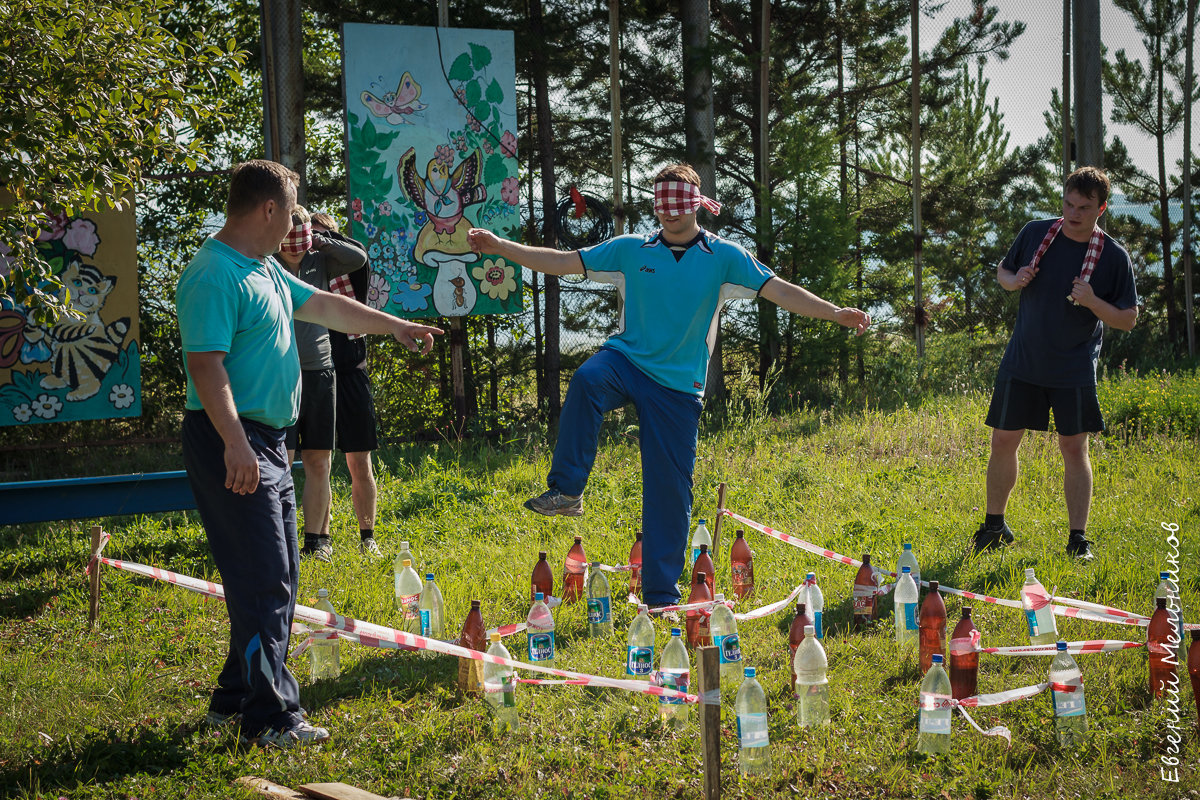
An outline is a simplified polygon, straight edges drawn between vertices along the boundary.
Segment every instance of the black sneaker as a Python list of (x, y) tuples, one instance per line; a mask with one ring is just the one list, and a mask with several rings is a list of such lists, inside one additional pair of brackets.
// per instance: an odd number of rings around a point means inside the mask
[(1084, 536), (1076, 534), (1071, 534), (1065, 549), (1068, 556), (1084, 561), (1091, 561), (1095, 557), (1090, 548), (1090, 541)]
[(1008, 546), (1014, 542), (1015, 536), (1006, 522), (999, 528), (991, 528), (982, 523), (974, 535), (974, 548), (977, 553)]

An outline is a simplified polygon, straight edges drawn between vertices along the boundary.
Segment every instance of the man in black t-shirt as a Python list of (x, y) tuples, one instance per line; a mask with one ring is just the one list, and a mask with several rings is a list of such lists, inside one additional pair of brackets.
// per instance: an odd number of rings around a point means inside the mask
[(1015, 539), (1003, 516), (1018, 475), (1017, 452), (1026, 429), (1048, 430), (1051, 409), (1064, 461), (1064, 489), (1070, 530), (1066, 553), (1086, 560), (1093, 557), (1086, 534), (1092, 491), (1092, 475), (1088, 452), (1088, 433), (1105, 430), (1096, 392), (1096, 363), (1101, 348), (1105, 324), (1121, 330), (1131, 330), (1139, 312), (1132, 265), (1126, 251), (1097, 227), (1110, 193), (1110, 183), (1102, 170), (1083, 166), (1065, 180), (1062, 219), (1028, 222), (997, 269), (997, 279), (1004, 290), (1021, 292), (1016, 323), (998, 371), (986, 424), (993, 428), (987, 475), (987, 505), (985, 521), (975, 533), (974, 547), (978, 552), (1011, 543)]

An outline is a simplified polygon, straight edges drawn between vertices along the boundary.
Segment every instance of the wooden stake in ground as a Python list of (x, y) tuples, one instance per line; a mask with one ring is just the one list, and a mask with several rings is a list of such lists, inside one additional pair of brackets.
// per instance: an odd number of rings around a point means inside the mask
[(703, 785), (703, 797), (707, 800), (720, 800), (720, 678), (718, 649), (712, 645), (698, 648), (699, 681), (701, 732), (704, 774)]
[(718, 487), (717, 512), (714, 523), (713, 535), (713, 543), (710, 549), (714, 562), (715, 568), (719, 550), (720, 532), (724, 515), (721, 513), (724, 509), (725, 501), (726, 485), (723, 481)]
[[(100, 594), (100, 571), (101, 565), (98, 558), (91, 566), (89, 577), (90, 585), (89, 628), (93, 628), (98, 617)], [(96, 553), (99, 549), (103, 531), (101, 526), (92, 526), (91, 531), (91, 549), (89, 555)]]

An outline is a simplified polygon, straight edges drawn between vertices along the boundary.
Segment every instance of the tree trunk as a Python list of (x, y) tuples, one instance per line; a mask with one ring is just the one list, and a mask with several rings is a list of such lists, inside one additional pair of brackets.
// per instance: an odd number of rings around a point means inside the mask
[[(534, 39), (538, 44), (534, 51), (532, 60), (537, 122), (537, 137), (540, 160), (543, 222), (542, 245), (555, 249), (557, 245), (554, 217), (557, 204), (555, 190), (555, 170), (552, 127), (548, 93), (547, 65), (545, 47), (542, 0), (530, 0), (530, 24)], [(556, 426), (561, 411), (560, 372), (560, 289), (558, 276), (548, 275), (544, 279), (545, 335), (545, 381), (548, 403), (548, 422), (552, 429)]]

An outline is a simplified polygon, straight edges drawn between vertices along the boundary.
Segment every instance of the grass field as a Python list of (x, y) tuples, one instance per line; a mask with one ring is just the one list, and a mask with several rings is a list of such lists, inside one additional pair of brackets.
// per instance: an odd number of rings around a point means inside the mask
[[(614, 691), (573, 687), (519, 688), (520, 732), (502, 737), (493, 731), (485, 704), (456, 690), (454, 660), (344, 646), (339, 680), (310, 684), (305, 660), (295, 665), (305, 707), (334, 737), (322, 746), (287, 753), (239, 747), (232, 733), (202, 727), (207, 697), (226, 649), (224, 606), (176, 588), (105, 569), (101, 621), (94, 633), (86, 629), (86, 525), (53, 524), (0, 529), (0, 796), (20, 798), (210, 798), (250, 796), (231, 782), (251, 774), (287, 785), (338, 779), (383, 795), (417, 798), (564, 797), (697, 797), (701, 783), (698, 717), (680, 734), (661, 725), (653, 700)], [(893, 565), (903, 541), (912, 541), (926, 579), (1015, 599), (1026, 566), (1034, 566), (1046, 588), (1147, 614), (1169, 549), (1162, 522), (1180, 525), (1182, 601), (1191, 620), (1199, 606), (1200, 440), (1195, 429), (1150, 425), (1145, 409), (1122, 429), (1092, 442), (1096, 500), (1089, 528), (1099, 556), (1088, 565), (1066, 559), (1060, 458), (1052, 438), (1031, 434), (1022, 447), (1022, 474), (1008, 514), (1019, 541), (1004, 553), (973, 556), (967, 544), (980, 519), (987, 452), (983, 396), (967, 394), (893, 412), (758, 414), (701, 437), (694, 516), (713, 518), (718, 483), (727, 482), (729, 509), (856, 558), (869, 551), (881, 567)], [(981, 726), (1007, 725), (1014, 742), (978, 736), (956, 714), (952, 756), (927, 759), (914, 754), (918, 669), (898, 659), (891, 633), (890, 600), (876, 630), (849, 633), (851, 570), (747, 530), (756, 558), (758, 605), (784, 597), (809, 569), (816, 571), (826, 597), (833, 724), (827, 731), (799, 730), (788, 693), (787, 613), (741, 626), (745, 664), (756, 666), (770, 703), (774, 773), (767, 778), (739, 781), (731, 690), (726, 690), (722, 737), (725, 794), (748, 797), (1200, 798), (1200, 764), (1195, 701), (1185, 678), (1180, 693), (1185, 739), (1178, 757), (1180, 784), (1161, 779), (1168, 710), (1149, 696), (1145, 650), (1081, 656), (1091, 734), (1084, 749), (1064, 753), (1056, 743), (1048, 696), (973, 712)], [(528, 436), (495, 446), (467, 443), (393, 449), (380, 454), (380, 541), (394, 555), (402, 538), (410, 540), (422, 571), (433, 570), (446, 598), (448, 623), (456, 633), (472, 597), (481, 599), (488, 626), (524, 619), (530, 572), (539, 549), (548, 550), (557, 572), (576, 533), (593, 559), (623, 564), (639, 520), (640, 473), (633, 419), (617, 414), (608, 427), (580, 519), (536, 517), (519, 506), (542, 487), (551, 449), (544, 436)], [(395, 624), (390, 560), (367, 562), (357, 551), (345, 476), (335, 484), (335, 559), (302, 566), (300, 601), (311, 606), (323, 586), (340, 612), (368, 621)], [(107, 555), (217, 580), (195, 513), (102, 521), (113, 536)], [(582, 603), (558, 611), (559, 667), (595, 674), (623, 675), (625, 633), (634, 607), (617, 603), (615, 637), (589, 640)], [(993, 692), (1043, 682), (1050, 659), (981, 656), (979, 691)], [(976, 603), (973, 614), (987, 646), (1028, 643), (1019, 612)], [(1144, 629), (1059, 619), (1064, 639), (1142, 639)], [(718, 555), (717, 591), (730, 590), (727, 548)], [(1122, 389), (1109, 401), (1137, 405), (1139, 392)], [(959, 617), (959, 600), (946, 599), (951, 625)], [(666, 643), (667, 623), (657, 622), (659, 648)], [(520, 634), (507, 641), (515, 653), (525, 646)]]

